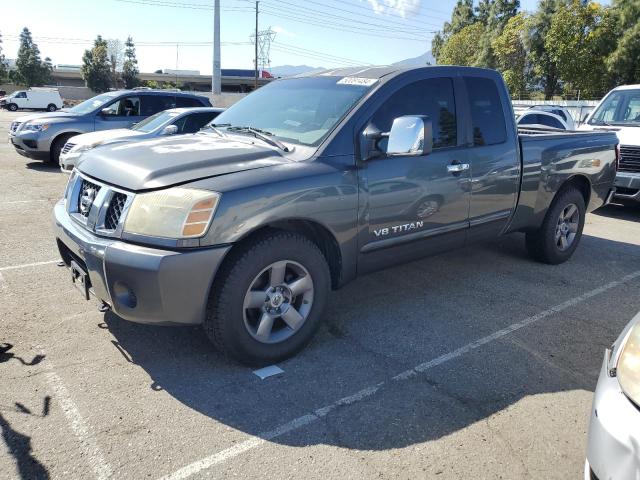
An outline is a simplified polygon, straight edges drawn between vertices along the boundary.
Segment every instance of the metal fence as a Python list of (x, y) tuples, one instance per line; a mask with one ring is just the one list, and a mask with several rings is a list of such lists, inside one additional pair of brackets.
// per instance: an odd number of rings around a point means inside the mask
[(554, 105), (561, 106), (567, 109), (576, 123), (579, 124), (583, 122), (588, 113), (592, 111), (598, 103), (598, 100), (514, 100), (512, 101), (515, 112), (517, 113), (537, 105)]

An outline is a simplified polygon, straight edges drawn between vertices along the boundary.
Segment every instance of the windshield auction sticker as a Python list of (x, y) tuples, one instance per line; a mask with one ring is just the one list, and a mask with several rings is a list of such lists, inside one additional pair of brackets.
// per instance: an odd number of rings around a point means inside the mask
[(347, 85), (364, 86), (368, 87), (376, 83), (377, 79), (366, 78), (356, 77), (344, 77), (337, 82), (337, 84), (342, 85)]

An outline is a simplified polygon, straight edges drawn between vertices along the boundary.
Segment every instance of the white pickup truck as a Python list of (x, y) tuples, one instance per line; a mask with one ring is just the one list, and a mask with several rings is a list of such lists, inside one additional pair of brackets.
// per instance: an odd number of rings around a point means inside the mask
[(628, 85), (615, 88), (605, 96), (581, 126), (579, 130), (599, 130), (616, 131), (620, 144), (620, 158), (615, 182), (616, 190), (615, 196), (622, 200), (640, 201), (640, 85)]

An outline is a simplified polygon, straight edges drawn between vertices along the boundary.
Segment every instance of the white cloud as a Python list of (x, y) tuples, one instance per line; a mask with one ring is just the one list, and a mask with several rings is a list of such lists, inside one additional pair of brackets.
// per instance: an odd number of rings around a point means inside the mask
[(281, 26), (277, 26), (277, 25), (270, 28), (278, 34), (278, 35), (286, 37), (295, 37), (298, 36), (294, 33), (289, 31), (283, 27)]
[(418, 12), (422, 4), (422, 0), (366, 0), (376, 14), (385, 14), (394, 13), (406, 18), (406, 17)]

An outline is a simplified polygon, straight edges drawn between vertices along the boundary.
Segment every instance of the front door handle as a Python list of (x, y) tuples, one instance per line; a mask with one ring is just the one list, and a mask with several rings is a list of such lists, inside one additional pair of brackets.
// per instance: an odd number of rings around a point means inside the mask
[(450, 173), (459, 173), (470, 169), (468, 168), (470, 167), (468, 163), (451, 163), (453, 164), (447, 165), (447, 171)]

